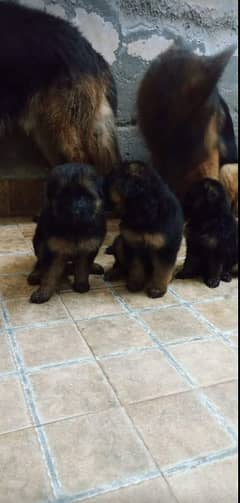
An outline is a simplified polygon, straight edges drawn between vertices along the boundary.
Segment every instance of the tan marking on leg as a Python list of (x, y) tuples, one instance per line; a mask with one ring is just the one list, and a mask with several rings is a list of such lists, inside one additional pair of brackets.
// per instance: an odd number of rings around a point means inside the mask
[(207, 177), (214, 179), (219, 180), (220, 162), (219, 150), (218, 141), (218, 120), (217, 115), (213, 115), (206, 128), (204, 142), (204, 146), (207, 152), (206, 159), (197, 165), (192, 165), (190, 170), (183, 175), (178, 188), (177, 193), (181, 200), (185, 195), (189, 190), (193, 183)]
[(238, 212), (238, 164), (234, 163), (235, 164), (227, 164), (221, 167), (220, 172), (220, 181), (224, 187), (227, 194), (229, 198), (232, 209), (237, 216)]
[(174, 271), (174, 266), (165, 264), (159, 258), (157, 254), (153, 252), (152, 257), (152, 264), (153, 270), (152, 277), (148, 285), (147, 290), (148, 295), (153, 298), (162, 296), (166, 293), (168, 285), (172, 279)]
[(34, 292), (31, 297), (31, 301), (35, 303), (41, 303), (45, 302), (50, 299), (50, 298), (56, 290), (62, 276), (63, 276), (65, 268), (65, 258), (61, 255), (57, 255), (53, 260), (51, 264), (48, 269), (42, 277), (39, 289)]
[(166, 237), (164, 234), (160, 233), (146, 233), (140, 234), (134, 231), (127, 229), (121, 229), (121, 233), (126, 241), (130, 244), (135, 245), (137, 245), (141, 244), (149, 247), (152, 248), (160, 249), (165, 246), (166, 242)]
[(120, 161), (120, 154), (116, 135), (114, 115), (106, 97), (105, 92), (103, 94), (94, 119), (93, 126), (89, 139), (88, 151), (93, 160), (93, 164), (97, 166), (100, 174), (105, 175), (110, 173), (113, 169), (117, 167)]

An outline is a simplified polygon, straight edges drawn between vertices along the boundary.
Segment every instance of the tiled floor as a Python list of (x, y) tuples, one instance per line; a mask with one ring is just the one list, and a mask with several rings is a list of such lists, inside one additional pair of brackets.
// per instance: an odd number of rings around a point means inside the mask
[[(0, 221), (0, 496), (0, 503), (78, 503), (84, 501), (98, 503), (237, 503), (236, 453), (237, 447), (237, 280), (211, 291), (198, 281), (173, 281), (166, 296), (159, 300), (151, 300), (143, 294), (131, 295), (120, 282), (114, 285), (105, 284), (102, 277), (91, 277), (91, 291), (83, 295), (73, 293), (67, 284), (45, 305), (33, 305), (28, 302), (32, 289), (26, 284), (26, 277), (34, 262), (31, 241), (34, 225), (26, 219)], [(104, 247), (99, 253), (99, 262), (107, 268), (113, 259), (104, 253)], [(113, 238), (114, 224), (110, 223), (106, 244)], [(184, 245), (179, 253), (179, 263), (184, 257)]]

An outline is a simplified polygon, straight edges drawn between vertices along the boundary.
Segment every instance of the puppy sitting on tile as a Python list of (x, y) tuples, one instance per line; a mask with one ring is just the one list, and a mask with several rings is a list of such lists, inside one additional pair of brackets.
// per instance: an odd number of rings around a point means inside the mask
[(33, 240), (34, 249), (37, 260), (36, 264), (28, 279), (29, 284), (34, 285), (39, 284), (38, 289), (33, 292), (30, 301), (36, 303), (43, 303), (50, 299), (57, 288), (61, 279), (69, 268), (69, 262), (72, 262), (74, 278), (73, 287), (75, 291), (82, 293), (89, 290), (89, 273), (101, 274), (105, 271), (100, 265), (93, 263), (106, 234), (106, 224), (104, 212), (104, 204), (102, 194), (102, 178), (97, 176), (95, 170), (92, 166), (84, 164), (64, 164), (53, 169), (49, 178), (47, 192), (47, 203), (40, 216)]
[(228, 282), (237, 274), (238, 266), (238, 228), (236, 219), (232, 212), (229, 199), (221, 183), (214, 179), (206, 178), (202, 180), (194, 183), (185, 198), (184, 209), (187, 224), (185, 229), (187, 245), (187, 254), (183, 269), (177, 275), (178, 278), (191, 278), (197, 276), (203, 276), (205, 284), (211, 288), (219, 286), (221, 280)]
[(115, 260), (113, 267), (105, 274), (105, 280), (112, 281), (125, 277), (128, 290), (134, 292), (146, 288), (148, 296), (154, 298), (163, 296), (166, 292), (169, 283), (172, 278), (178, 250), (181, 242), (183, 229), (183, 217), (180, 205), (175, 197), (163, 182), (159, 174), (148, 166), (141, 162), (124, 162), (116, 175), (112, 175), (109, 179), (109, 189), (110, 197), (121, 219), (120, 228), (120, 233), (107, 253), (113, 253)]

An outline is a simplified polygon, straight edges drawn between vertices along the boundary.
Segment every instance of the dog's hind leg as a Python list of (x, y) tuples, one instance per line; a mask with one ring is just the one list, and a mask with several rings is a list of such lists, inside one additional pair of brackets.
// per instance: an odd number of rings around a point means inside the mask
[(88, 146), (88, 150), (94, 165), (98, 166), (100, 174), (104, 175), (109, 174), (112, 170), (118, 166), (120, 159), (120, 155), (115, 129), (114, 116), (110, 106), (105, 96), (103, 96), (100, 105), (93, 122), (93, 127), (90, 132)]

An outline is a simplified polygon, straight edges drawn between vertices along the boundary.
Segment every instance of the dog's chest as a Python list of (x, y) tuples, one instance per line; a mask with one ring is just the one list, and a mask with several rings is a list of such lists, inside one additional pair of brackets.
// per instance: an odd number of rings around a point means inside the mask
[(166, 235), (163, 234), (158, 232), (154, 233), (138, 233), (129, 229), (124, 228), (120, 226), (122, 236), (126, 240), (129, 245), (136, 246), (142, 246), (155, 249), (159, 249), (163, 248), (166, 244)]
[(92, 237), (93, 238), (80, 239), (75, 241), (57, 237), (51, 237), (48, 241), (48, 247), (51, 252), (55, 254), (58, 254), (70, 257), (75, 256), (79, 254), (87, 254), (93, 252), (98, 248), (100, 244), (100, 240), (96, 238)]

